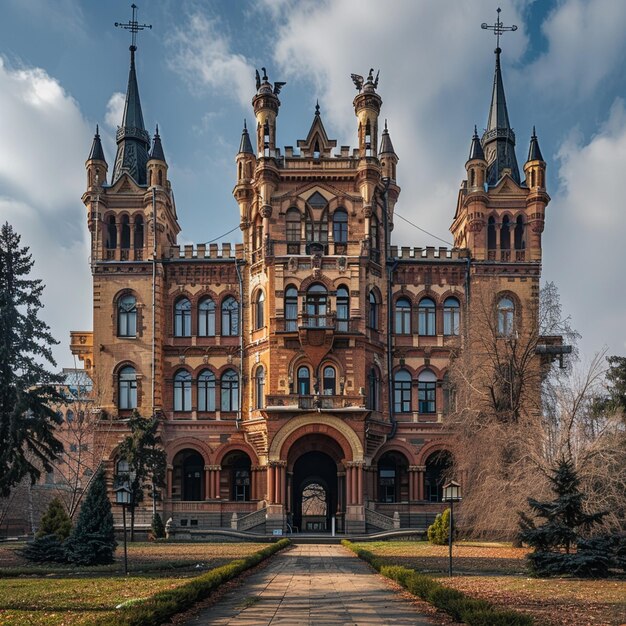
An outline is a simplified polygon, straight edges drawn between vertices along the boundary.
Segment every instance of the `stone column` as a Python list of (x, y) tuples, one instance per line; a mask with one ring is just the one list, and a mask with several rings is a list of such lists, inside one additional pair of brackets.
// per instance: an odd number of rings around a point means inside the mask
[(204, 499), (207, 500), (211, 499), (211, 490), (210, 486), (211, 482), (211, 470), (209, 465), (204, 465)]
[(214, 495), (214, 499), (220, 499), (220, 494), (221, 472), (221, 465), (216, 465), (212, 467), (213, 471)]
[(275, 487), (274, 483), (275, 477), (274, 479), (275, 470), (274, 465), (268, 464), (266, 469), (267, 485), (267, 500), (269, 504), (273, 504), (275, 500), (274, 487)]
[(344, 492), (345, 484), (346, 472), (337, 472), (337, 512), (340, 513), (345, 511), (345, 496)]
[(424, 500), (425, 496), (424, 489), (425, 474), (426, 468), (425, 466), (416, 466), (417, 495), (417, 500)]
[(356, 468), (357, 482), (357, 489), (356, 502), (359, 506), (363, 504), (363, 475), (364, 469), (363, 464), (359, 464)]
[(278, 504), (285, 504), (286, 486), (286, 461), (280, 461), (278, 468)]
[(167, 465), (166, 473), (167, 477), (166, 479), (167, 485), (166, 490), (167, 488), (167, 498), (170, 499), (172, 498), (173, 475), (173, 466), (171, 465)]

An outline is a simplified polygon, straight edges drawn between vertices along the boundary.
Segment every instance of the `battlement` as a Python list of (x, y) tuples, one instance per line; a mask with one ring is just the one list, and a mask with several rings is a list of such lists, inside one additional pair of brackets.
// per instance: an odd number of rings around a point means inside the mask
[(219, 260), (233, 259), (243, 260), (244, 255), (242, 243), (236, 243), (233, 250), (232, 244), (228, 243), (223, 243), (220, 249), (218, 244), (193, 244), (178, 246), (170, 246), (169, 259), (212, 259)]
[(445, 247), (436, 248), (431, 246), (425, 248), (419, 247), (405, 247), (391, 246), (390, 251), (391, 257), (400, 260), (419, 259), (438, 260), (442, 261), (451, 260), (458, 260), (466, 258), (466, 251), (461, 249), (455, 248), (449, 249)]

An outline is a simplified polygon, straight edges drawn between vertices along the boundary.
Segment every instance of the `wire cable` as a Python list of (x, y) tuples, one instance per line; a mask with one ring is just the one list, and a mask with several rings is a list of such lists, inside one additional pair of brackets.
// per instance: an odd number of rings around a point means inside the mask
[(426, 230), (418, 226), (417, 225), (401, 215), (397, 212), (394, 212), (394, 215), (398, 217), (412, 226), (424, 233), (450, 246), (454, 246), (454, 244), (441, 238)]
[(212, 243), (219, 240), (233, 232), (239, 228), (239, 224), (237, 226), (217, 237), (205, 242), (205, 245)]

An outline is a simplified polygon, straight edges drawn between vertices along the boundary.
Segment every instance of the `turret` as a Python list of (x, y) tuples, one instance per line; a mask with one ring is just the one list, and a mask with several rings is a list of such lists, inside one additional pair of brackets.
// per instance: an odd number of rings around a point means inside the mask
[(359, 150), (361, 158), (366, 157), (376, 157), (377, 153), (378, 123), (378, 119), (382, 103), (382, 99), (376, 92), (378, 84), (378, 73), (375, 79), (373, 77), (373, 70), (371, 68), (367, 79), (363, 83), (363, 78), (356, 75), (352, 75), (354, 81), (359, 93), (354, 99), (353, 104), (359, 123), (358, 133), (359, 137)]
[(99, 127), (96, 125), (96, 130), (89, 155), (86, 162), (87, 178), (87, 188), (99, 187), (106, 183), (106, 179), (108, 167), (104, 154), (99, 133)]
[(237, 177), (237, 182), (233, 194), (240, 207), (240, 227), (243, 231), (247, 229), (250, 221), (250, 203), (253, 196), (252, 183), (256, 164), (256, 160), (247, 127), (245, 119), (241, 137), (239, 149), (236, 157)]
[(383, 177), (389, 178), (390, 180), (395, 182), (396, 178), (396, 167), (399, 159), (394, 149), (387, 126), (387, 120), (385, 120), (385, 126), (382, 135), (379, 155), (379, 159), (381, 163), (382, 173)]
[(270, 83), (265, 68), (260, 68), (264, 71), (262, 80), (257, 70), (256, 77), (257, 92), (252, 101), (257, 125), (257, 153), (260, 158), (272, 158), (276, 156), (276, 120), (280, 104), (278, 96), (285, 82), (276, 82), (273, 87)]
[(526, 177), (526, 186), (530, 189), (526, 202), (526, 217), (527, 221), (526, 242), (530, 260), (541, 260), (542, 252), (541, 236), (545, 226), (545, 209), (550, 199), (545, 189), (546, 171), (546, 164), (543, 158), (534, 126), (529, 147), (528, 159), (524, 165), (524, 170)]
[(167, 187), (167, 176), (168, 166), (165, 157), (159, 133), (158, 125), (157, 124), (153, 142), (153, 146), (147, 163), (148, 177), (148, 186)]
[(486, 179), (487, 167), (487, 163), (480, 140), (477, 133), (477, 129), (475, 125), (468, 160), (465, 165), (467, 173), (467, 183), (468, 191), (484, 191), (484, 187)]

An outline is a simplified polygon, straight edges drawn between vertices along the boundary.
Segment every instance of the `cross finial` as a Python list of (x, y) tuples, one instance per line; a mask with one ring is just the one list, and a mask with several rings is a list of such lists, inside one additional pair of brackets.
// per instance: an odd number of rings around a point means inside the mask
[(318, 116), (320, 115), (320, 111), (319, 100), (316, 100), (315, 113), (316, 116)]
[(152, 29), (152, 25), (144, 24), (139, 24), (136, 19), (137, 15), (137, 7), (134, 3), (131, 5), (132, 13), (132, 17), (130, 21), (126, 23), (122, 23), (116, 22), (113, 24), (117, 27), (127, 30), (131, 31), (131, 44), (130, 49), (133, 53), (136, 49), (136, 36), (138, 32), (145, 29), (145, 28)]
[(492, 25), (488, 25), (487, 23), (482, 23), (480, 28), (487, 30), (493, 30), (494, 34), (497, 38), (497, 42), (496, 53), (499, 53), (501, 51), (499, 43), (500, 37), (504, 32), (511, 31), (515, 31), (518, 29), (517, 25), (508, 26), (504, 26), (500, 19), (501, 10), (498, 6), (497, 13), (497, 18), (496, 22)]

